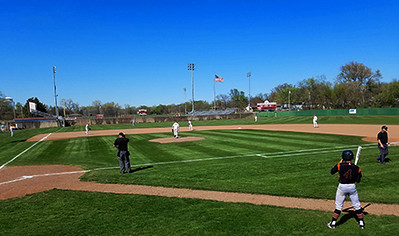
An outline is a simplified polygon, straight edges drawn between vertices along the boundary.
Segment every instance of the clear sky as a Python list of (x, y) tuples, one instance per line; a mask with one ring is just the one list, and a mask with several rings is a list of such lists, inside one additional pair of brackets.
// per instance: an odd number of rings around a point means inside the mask
[(195, 0), (176, 1), (135, 0), (127, 1), (76, 0), (38, 1), (0, 0), (0, 91), (7, 96), (13, 97), (16, 102), (24, 103), (29, 97), (37, 97), (46, 105), (54, 105), (52, 66), (57, 66), (56, 81), (59, 98), (71, 99), (83, 106), (91, 105), (92, 101), (115, 102), (122, 106), (129, 104), (133, 106), (183, 103), (185, 98), (183, 89), (187, 87), (187, 101), (191, 100), (191, 74), (187, 69), (187, 63), (195, 63), (198, 69), (194, 72), (195, 90), (195, 100), (213, 101), (213, 73), (224, 78), (224, 82), (216, 84), (216, 94), (228, 94), (233, 87), (248, 93), (247, 72), (251, 72), (251, 95), (266, 93), (279, 84), (286, 83), (296, 84), (304, 79), (323, 75), (333, 83), (341, 66), (352, 61), (360, 62), (375, 70), (379, 69), (383, 76), (382, 82), (390, 82), (399, 77), (399, 1), (373, 0), (320, 0), (316, 1), (256, 0), (237, 1), (231, 0)]

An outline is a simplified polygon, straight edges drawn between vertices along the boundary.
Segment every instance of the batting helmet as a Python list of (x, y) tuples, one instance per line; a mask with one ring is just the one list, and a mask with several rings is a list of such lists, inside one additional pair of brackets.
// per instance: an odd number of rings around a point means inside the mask
[(342, 159), (346, 161), (349, 161), (353, 159), (354, 155), (352, 151), (350, 150), (346, 150), (342, 152)]
[(381, 129), (385, 129), (387, 132), (388, 128), (388, 127), (384, 125), (384, 126), (381, 127)]

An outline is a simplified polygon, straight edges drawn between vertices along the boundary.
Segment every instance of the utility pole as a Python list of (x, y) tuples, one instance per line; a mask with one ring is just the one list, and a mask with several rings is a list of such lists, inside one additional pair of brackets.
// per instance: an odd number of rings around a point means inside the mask
[(289, 112), (291, 110), (291, 106), (290, 101), (291, 90), (289, 90), (288, 101), (288, 106)]
[(188, 63), (188, 70), (192, 71), (192, 111), (190, 112), (194, 113), (195, 109), (194, 108), (194, 78), (193, 74), (194, 75), (195, 65), (194, 63), (190, 63), (189, 65)]
[(62, 99), (63, 106), (64, 116), (65, 118), (66, 116), (66, 112), (65, 103), (65, 99)]
[(58, 120), (59, 115), (57, 101), (56, 85), (55, 80), (56, 68), (57, 67), (53, 66), (53, 72), (54, 88), (54, 92), (55, 102), (56, 114)]

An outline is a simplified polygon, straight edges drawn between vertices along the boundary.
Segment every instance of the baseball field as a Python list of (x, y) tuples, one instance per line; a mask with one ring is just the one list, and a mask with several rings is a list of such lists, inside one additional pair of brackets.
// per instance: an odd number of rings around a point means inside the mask
[[(181, 123), (180, 139), (171, 139), (171, 123), (138, 124), (134, 127), (130, 124), (93, 126), (88, 136), (84, 134), (84, 127), (74, 127), (22, 130), (16, 130), (13, 137), (9, 137), (9, 133), (0, 133), (0, 235), (244, 235), (360, 235), (396, 235), (399, 230), (399, 190), (397, 186), (399, 173), (399, 148), (395, 144), (390, 147), (389, 162), (383, 165), (375, 161), (379, 154), (374, 138), (383, 124), (388, 125), (390, 142), (399, 142), (399, 117), (319, 117), (320, 128), (314, 129), (309, 117), (262, 118), (256, 123), (251, 119), (204, 121), (194, 123), (194, 131), (189, 131), (186, 122)], [(338, 180), (338, 175), (330, 175), (330, 170), (340, 159), (341, 152), (347, 148), (355, 152), (358, 146), (363, 147), (358, 165), (362, 168), (363, 178), (357, 186), (359, 197), (365, 212), (366, 229), (362, 230), (358, 227), (349, 199), (345, 206), (346, 210), (341, 216), (336, 229), (329, 229), (324, 225), (331, 219)], [(129, 174), (120, 174), (115, 148), (112, 144), (120, 131), (125, 132), (130, 141), (129, 146), (134, 172)]]

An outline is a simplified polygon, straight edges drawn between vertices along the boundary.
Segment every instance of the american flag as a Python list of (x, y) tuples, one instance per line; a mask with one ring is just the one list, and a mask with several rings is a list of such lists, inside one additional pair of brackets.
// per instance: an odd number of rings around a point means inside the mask
[(223, 82), (224, 80), (224, 79), (216, 75), (215, 76), (215, 82)]

